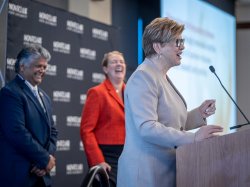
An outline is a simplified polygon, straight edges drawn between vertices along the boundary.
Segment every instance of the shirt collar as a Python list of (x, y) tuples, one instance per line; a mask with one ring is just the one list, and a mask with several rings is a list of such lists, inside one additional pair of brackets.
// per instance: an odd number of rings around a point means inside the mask
[(30, 82), (26, 80), (19, 74), (17, 75), (23, 80), (25, 80), (25, 84), (32, 90), (30, 91), (37, 90), (38, 90), (37, 85), (35, 86), (33, 86)]

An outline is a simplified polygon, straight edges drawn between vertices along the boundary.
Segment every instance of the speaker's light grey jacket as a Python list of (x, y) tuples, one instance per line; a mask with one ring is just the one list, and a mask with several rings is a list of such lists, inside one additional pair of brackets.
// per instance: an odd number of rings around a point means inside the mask
[(176, 155), (175, 147), (194, 142), (194, 133), (184, 131), (189, 130), (200, 126), (206, 124), (197, 108), (187, 113), (186, 103), (180, 94), (173, 85), (170, 80), (163, 76), (154, 64), (146, 58), (144, 61), (131, 76), (127, 83), (124, 96), (125, 100), (126, 137), (124, 149), (119, 160), (118, 169), (118, 187), (172, 187), (176, 186)]

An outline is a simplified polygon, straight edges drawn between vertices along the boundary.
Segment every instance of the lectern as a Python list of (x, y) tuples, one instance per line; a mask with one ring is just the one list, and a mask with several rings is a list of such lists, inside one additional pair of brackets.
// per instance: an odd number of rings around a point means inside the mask
[(177, 149), (177, 187), (250, 187), (250, 129), (225, 135), (186, 145), (182, 146)]

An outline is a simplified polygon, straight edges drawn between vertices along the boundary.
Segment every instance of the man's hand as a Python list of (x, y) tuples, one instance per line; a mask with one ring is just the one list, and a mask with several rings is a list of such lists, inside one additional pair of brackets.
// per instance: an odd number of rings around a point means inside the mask
[(40, 169), (35, 166), (31, 169), (31, 173), (33, 173), (40, 177), (44, 176), (44, 174), (45, 176), (47, 172), (48, 174), (55, 165), (55, 157), (51, 156), (53, 155), (48, 155), (50, 156), (49, 163), (47, 165), (45, 169)]
[(46, 174), (46, 170), (44, 169), (40, 169), (35, 166), (31, 169), (31, 173), (33, 173), (40, 177), (44, 176)]
[(55, 166), (56, 162), (55, 156), (54, 158), (52, 155), (49, 155), (50, 157), (49, 161), (46, 167), (46, 172), (50, 172), (53, 167)]

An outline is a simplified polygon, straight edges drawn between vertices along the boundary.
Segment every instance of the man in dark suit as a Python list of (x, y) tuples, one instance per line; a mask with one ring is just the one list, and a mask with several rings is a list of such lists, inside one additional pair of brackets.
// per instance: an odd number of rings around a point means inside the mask
[(50, 59), (50, 54), (43, 46), (33, 45), (22, 49), (18, 55), (15, 66), (15, 70), (17, 74), (15, 78), (4, 87), (0, 91), (0, 169), (0, 187), (30, 187), (51, 186), (50, 171), (55, 165), (55, 159), (54, 154), (56, 150), (57, 130), (55, 129), (52, 117), (51, 102), (46, 93), (37, 86), (41, 83), (46, 71), (47, 64)]

